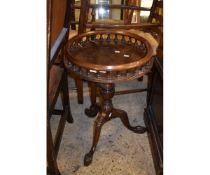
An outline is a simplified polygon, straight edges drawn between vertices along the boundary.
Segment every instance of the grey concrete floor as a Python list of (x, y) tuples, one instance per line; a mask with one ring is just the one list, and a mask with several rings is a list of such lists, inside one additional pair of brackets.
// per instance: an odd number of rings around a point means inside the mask
[[(84, 111), (85, 108), (89, 107), (90, 103), (89, 96), (89, 91), (86, 83), (85, 82), (84, 93), (84, 104), (78, 104), (76, 92), (73, 90), (69, 91), (72, 114), (75, 122), (72, 124), (66, 123), (57, 161), (60, 171), (62, 175), (155, 175), (154, 167), (147, 134), (148, 133), (140, 134), (136, 134), (125, 128), (119, 119), (115, 119), (108, 122), (103, 126), (101, 134), (93, 160), (92, 164), (87, 167), (83, 166), (83, 160), (84, 156), (89, 150), (92, 144), (93, 126), (95, 118), (89, 118), (85, 116)], [(127, 111), (131, 125), (144, 125), (143, 117), (143, 113), (146, 103), (146, 92), (142, 92), (140, 93), (128, 94), (124, 95), (114, 96), (113, 101), (113, 105), (117, 108)], [(116, 90), (131, 88), (146, 87), (146, 77), (143, 82), (133, 81), (125, 82), (116, 84)], [(53, 116), (51, 122), (53, 135), (54, 134), (59, 120), (58, 116)], [(70, 77), (69, 80), (69, 87), (73, 87), (74, 83)], [(56, 104), (59, 108), (60, 103)]]

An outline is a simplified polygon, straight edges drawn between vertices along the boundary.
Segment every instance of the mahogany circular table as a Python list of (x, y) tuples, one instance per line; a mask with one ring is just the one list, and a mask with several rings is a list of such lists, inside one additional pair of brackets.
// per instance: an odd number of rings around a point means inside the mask
[(95, 151), (103, 124), (112, 119), (119, 117), (126, 128), (136, 133), (144, 133), (147, 128), (140, 126), (131, 126), (126, 112), (122, 110), (114, 108), (111, 100), (115, 93), (114, 88), (115, 87), (114, 83), (118, 81), (123, 81), (137, 79), (150, 71), (153, 62), (152, 55), (152, 48), (148, 41), (138, 35), (129, 32), (109, 30), (110, 31), (97, 31), (87, 32), (76, 36), (69, 40), (66, 46), (66, 55), (64, 60), (65, 66), (69, 72), (81, 78), (92, 82), (96, 82), (99, 88), (102, 99), (102, 103), (98, 108), (98, 115), (94, 127), (94, 135), (91, 150), (84, 156), (84, 165), (87, 166), (92, 162), (93, 155)]

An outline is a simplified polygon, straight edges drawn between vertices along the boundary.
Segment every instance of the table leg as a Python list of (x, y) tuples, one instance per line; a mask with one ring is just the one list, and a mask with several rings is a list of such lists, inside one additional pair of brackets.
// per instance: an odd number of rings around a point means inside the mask
[(139, 133), (140, 134), (145, 132), (146, 130), (146, 128), (141, 126), (131, 126), (129, 121), (127, 113), (125, 111), (118, 109), (113, 109), (112, 112), (112, 118), (115, 118), (119, 117), (126, 128), (136, 133)]
[(113, 108), (112, 101), (113, 100), (111, 100), (114, 95), (114, 84), (99, 84), (100, 89), (100, 93), (102, 97), (102, 103), (99, 114), (95, 122), (94, 128), (94, 132), (92, 146), (89, 152), (89, 153), (86, 154), (84, 158), (84, 165), (87, 166), (91, 164), (94, 152), (95, 152), (97, 144), (99, 139), (102, 126), (108, 121), (112, 119), (112, 118), (116, 118), (119, 117), (124, 125), (130, 130), (136, 133), (144, 133), (146, 130), (147, 129), (141, 126), (136, 126), (134, 127), (130, 125), (127, 114), (125, 111), (118, 109)]
[(91, 164), (93, 156), (94, 153), (100, 136), (101, 129), (104, 123), (106, 123), (106, 122), (108, 119), (108, 115), (105, 113), (103, 112), (99, 114), (95, 122), (94, 128), (93, 139), (92, 146), (89, 152), (89, 153), (86, 154), (84, 158), (84, 165), (87, 166), (90, 164)]

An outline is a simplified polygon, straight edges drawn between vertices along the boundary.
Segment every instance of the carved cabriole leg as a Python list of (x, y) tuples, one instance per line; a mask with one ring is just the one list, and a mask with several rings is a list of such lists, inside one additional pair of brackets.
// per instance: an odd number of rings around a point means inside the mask
[(110, 120), (110, 115), (112, 108), (113, 108), (111, 99), (114, 95), (114, 84), (99, 84), (100, 88), (100, 93), (102, 97), (102, 103), (100, 111), (98, 116), (96, 120), (95, 119), (94, 132), (92, 146), (89, 152), (89, 153), (86, 154), (84, 158), (84, 165), (87, 166), (92, 162), (92, 158), (96, 148), (99, 138), (102, 126), (103, 126), (103, 124)]
[(134, 127), (130, 125), (128, 117), (126, 112), (122, 110), (113, 108), (112, 101), (113, 100), (111, 100), (114, 95), (114, 84), (99, 84), (100, 89), (100, 93), (102, 97), (102, 102), (99, 114), (95, 122), (94, 129), (93, 139), (92, 146), (89, 152), (89, 153), (86, 154), (84, 158), (84, 165), (87, 166), (92, 162), (93, 155), (96, 149), (97, 144), (99, 139), (102, 126), (108, 121), (114, 118), (120, 118), (125, 127), (130, 130), (136, 133), (144, 133), (146, 130), (147, 129), (141, 126), (136, 126)]
[(139, 133), (140, 134), (145, 132), (146, 130), (146, 128), (141, 126), (131, 126), (129, 121), (127, 113), (125, 111), (118, 109), (113, 109), (112, 112), (112, 118), (115, 118), (119, 117), (126, 128), (136, 133)]
[(97, 92), (96, 83), (94, 82), (89, 82), (90, 88), (90, 90), (91, 104), (90, 108), (86, 108), (85, 110), (85, 114), (89, 117), (92, 118), (96, 116), (98, 114), (99, 110), (99, 106), (96, 102), (96, 90)]
[(108, 116), (107, 114), (102, 112), (102, 113), (99, 114), (95, 122), (94, 128), (93, 139), (92, 146), (89, 152), (89, 153), (86, 154), (84, 158), (84, 165), (87, 166), (92, 162), (93, 155), (95, 151), (100, 135), (101, 129), (103, 125), (107, 120), (107, 116)]

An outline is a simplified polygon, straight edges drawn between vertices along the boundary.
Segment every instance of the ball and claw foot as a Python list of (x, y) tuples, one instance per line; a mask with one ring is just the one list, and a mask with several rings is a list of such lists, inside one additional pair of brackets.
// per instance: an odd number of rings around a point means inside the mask
[(99, 105), (95, 104), (96, 105), (91, 105), (90, 108), (86, 108), (85, 110), (85, 114), (90, 118), (93, 118), (98, 114), (99, 110)]
[(93, 154), (87, 153), (84, 158), (84, 166), (89, 166), (92, 162)]

